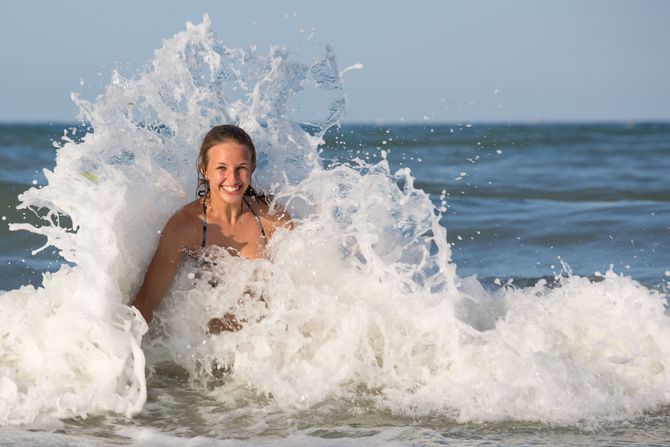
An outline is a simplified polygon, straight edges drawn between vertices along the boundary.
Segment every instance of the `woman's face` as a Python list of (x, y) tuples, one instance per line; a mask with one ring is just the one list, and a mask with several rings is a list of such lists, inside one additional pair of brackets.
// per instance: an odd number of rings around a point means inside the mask
[(216, 145), (210, 148), (208, 152), (208, 162), (204, 174), (208, 182), (212, 198), (216, 196), (226, 203), (233, 205), (240, 203), (244, 193), (248, 188), (250, 184), (251, 175), (255, 167), (252, 163), (250, 150), (245, 146), (233, 141), (228, 141)]

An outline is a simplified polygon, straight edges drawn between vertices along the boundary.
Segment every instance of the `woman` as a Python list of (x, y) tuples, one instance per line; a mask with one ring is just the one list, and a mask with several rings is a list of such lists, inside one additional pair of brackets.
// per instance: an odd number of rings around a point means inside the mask
[[(285, 211), (270, 213), (266, 198), (256, 193), (251, 186), (251, 177), (256, 165), (256, 153), (252, 140), (243, 129), (232, 125), (221, 125), (213, 128), (206, 134), (200, 149), (198, 160), (198, 170), (202, 177), (199, 181), (199, 190), (203, 196), (180, 209), (170, 218), (161, 234), (157, 249), (145, 275), (143, 283), (133, 302), (147, 322), (151, 321), (154, 311), (158, 306), (171, 283), (179, 264), (186, 253), (197, 253), (210, 244), (226, 248), (231, 254), (253, 259), (261, 258), (267, 241), (280, 226), (289, 226), (290, 218)], [(222, 318), (213, 318), (208, 325), (211, 333), (239, 330), (241, 326), (232, 314), (227, 314)]]

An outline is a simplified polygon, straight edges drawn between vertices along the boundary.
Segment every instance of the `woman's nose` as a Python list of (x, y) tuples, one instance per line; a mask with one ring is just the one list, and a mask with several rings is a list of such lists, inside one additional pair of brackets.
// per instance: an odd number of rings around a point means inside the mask
[(230, 170), (227, 174), (227, 182), (231, 182), (236, 183), (239, 181), (240, 177), (239, 172), (238, 172), (235, 170)]

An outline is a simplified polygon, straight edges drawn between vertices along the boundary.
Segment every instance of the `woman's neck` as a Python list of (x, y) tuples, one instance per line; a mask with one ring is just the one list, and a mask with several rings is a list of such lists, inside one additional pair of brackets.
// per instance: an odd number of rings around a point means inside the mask
[(243, 213), (244, 209), (244, 198), (238, 203), (234, 204), (228, 203), (215, 196), (210, 196), (207, 202), (208, 214), (209, 216), (211, 212), (211, 216), (216, 219), (222, 220), (227, 223), (234, 224)]

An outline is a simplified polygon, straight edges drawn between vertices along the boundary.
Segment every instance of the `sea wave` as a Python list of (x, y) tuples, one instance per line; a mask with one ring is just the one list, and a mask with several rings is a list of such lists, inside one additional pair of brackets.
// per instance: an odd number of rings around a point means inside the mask
[[(303, 63), (287, 50), (273, 47), (268, 54), (225, 46), (211, 30), (208, 17), (164, 42), (143, 70), (131, 79), (116, 73), (102, 95), (92, 102), (74, 96), (84, 120), (96, 129), (79, 140), (63, 139), (53, 170), (45, 173), (47, 184), (19, 195), (21, 208), (44, 210), (39, 224), (13, 223), (12, 228), (45, 236), (69, 264), (44, 278), (44, 288), (28, 287), (0, 294), (0, 420), (4, 425), (108, 412), (129, 416), (142, 412), (146, 397), (145, 359), (153, 370), (166, 361), (183, 369), (198, 392), (186, 404), (197, 407), (205, 399), (221, 410), (205, 422), (216, 426), (216, 417), (242, 417), (260, 425), (267, 414), (329, 408), (397, 414), (407, 417), (431, 416), (460, 421), (532, 420), (558, 424), (612, 421), (636, 416), (670, 402), (670, 320), (664, 308), (666, 296), (612, 270), (597, 280), (567, 274), (556, 285), (540, 281), (530, 287), (487, 289), (473, 277), (458, 277), (439, 211), (406, 167), (392, 170), (387, 153), (381, 152), (375, 159), (328, 164), (318, 155), (325, 131), (336, 123), (346, 103), (333, 49), (325, 47), (319, 60)], [(185, 262), (148, 333), (140, 315), (127, 307), (153, 253), (160, 229), (173, 211), (194, 197), (196, 147), (210, 125), (238, 123), (252, 134), (258, 149), (258, 185), (294, 216), (295, 230), (278, 232), (269, 244), (269, 260), (255, 262), (215, 252), (207, 270)], [(310, 133), (292, 112), (291, 101), (305, 89), (322, 96), (321, 118), (309, 121)], [(216, 337), (205, 332), (207, 318), (230, 310), (246, 318), (244, 329)], [(170, 403), (159, 396), (151, 405), (158, 414)]]

